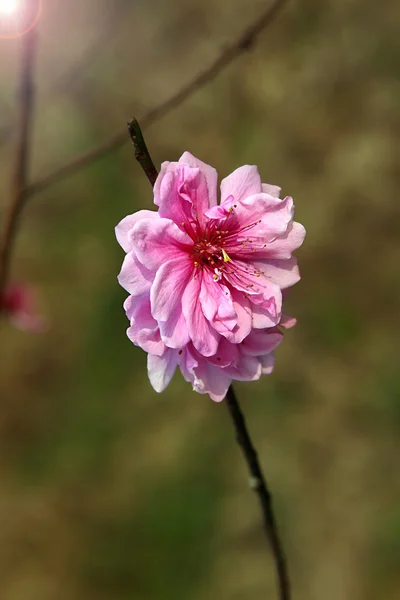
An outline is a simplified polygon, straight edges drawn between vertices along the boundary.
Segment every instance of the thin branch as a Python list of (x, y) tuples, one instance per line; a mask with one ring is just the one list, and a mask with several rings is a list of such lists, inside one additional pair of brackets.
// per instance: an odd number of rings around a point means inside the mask
[(245, 419), (232, 386), (228, 390), (225, 400), (235, 428), (237, 441), (241, 448), (246, 461), (251, 478), (251, 486), (258, 495), (261, 507), (264, 523), (265, 531), (272, 551), (275, 564), (279, 594), (279, 600), (290, 600), (291, 596), (289, 579), (285, 555), (278, 533), (278, 530), (273, 510), (271, 494), (268, 487), (258, 459), (257, 453), (252, 443), (246, 424)]
[[(231, 44), (223, 50), (217, 58), (208, 68), (201, 72), (191, 81), (167, 100), (145, 114), (140, 120), (143, 129), (156, 122), (177, 108), (195, 92), (213, 80), (232, 62), (247, 50), (251, 48), (259, 34), (272, 23), (285, 4), (287, 0), (274, 0), (270, 6)], [(127, 141), (126, 132), (124, 131), (116, 134), (104, 143), (90, 151), (81, 155), (28, 186), (27, 194), (31, 196), (42, 191), (50, 186), (59, 182), (90, 164), (94, 161), (120, 148)]]
[(158, 175), (157, 170), (152, 160), (146, 145), (141, 129), (137, 120), (133, 119), (128, 122), (128, 129), (134, 148), (136, 161), (138, 161), (150, 182), (153, 188)]
[[(255, 449), (246, 425), (245, 419), (232, 386), (230, 385), (225, 400), (234, 425), (237, 440), (242, 449), (243, 454), (246, 461), (251, 478), (251, 485), (258, 495), (261, 507), (266, 535), (271, 548), (274, 560), (279, 594), (279, 600), (291, 600), (290, 583), (287, 568), (285, 554), (278, 534), (278, 530), (272, 506), (272, 498)], [(153, 188), (158, 174), (148, 150), (138, 122), (134, 119), (129, 122), (128, 127), (135, 149), (135, 156)]]
[(19, 114), (13, 175), (12, 176), (9, 206), (5, 215), (0, 246), (0, 299), (3, 295), (6, 287), (19, 216), (27, 196), (27, 178), (29, 165), (32, 127), (32, 123), (34, 96), (33, 73), (36, 53), (37, 39), (37, 30), (33, 29), (22, 37), (22, 48), (19, 97)]

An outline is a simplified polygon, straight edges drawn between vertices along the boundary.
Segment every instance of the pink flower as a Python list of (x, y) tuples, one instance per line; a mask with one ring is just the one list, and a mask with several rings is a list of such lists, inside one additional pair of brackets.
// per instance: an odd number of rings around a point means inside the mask
[(25, 331), (43, 331), (46, 327), (46, 322), (44, 318), (36, 313), (34, 306), (34, 301), (32, 292), (26, 285), (18, 284), (11, 284), (6, 289), (3, 297), (0, 297), (0, 311), (8, 315), (12, 323), (18, 328)]
[[(217, 175), (216, 170), (185, 152), (178, 163), (164, 163), (154, 188), (155, 203), (159, 208), (158, 212), (143, 210), (124, 218), (116, 228), (117, 239), (127, 254), (119, 276), (119, 282), (130, 294), (124, 306), (131, 324), (128, 330), (129, 339), (149, 353), (149, 376), (154, 386), (161, 361), (150, 357), (163, 357), (172, 364), (174, 355), (182, 357), (179, 362), (184, 377), (192, 382), (196, 390), (206, 392), (216, 399), (219, 394), (213, 391), (217, 377), (229, 379), (256, 378), (263, 372), (262, 360), (254, 372), (247, 369), (249, 361), (243, 348), (257, 335), (256, 330), (275, 329), (282, 319), (282, 291), (299, 281), (297, 263), (291, 252), (301, 245), (305, 235), (304, 228), (293, 220), (293, 198), (279, 199), (280, 188), (262, 183), (256, 166), (242, 166), (221, 182), (221, 203), (217, 205)], [(222, 348), (224, 357), (228, 351), (236, 356), (228, 365), (221, 357)], [(221, 358), (221, 365), (215, 364), (216, 357)], [(260, 356), (269, 354), (261, 351)]]

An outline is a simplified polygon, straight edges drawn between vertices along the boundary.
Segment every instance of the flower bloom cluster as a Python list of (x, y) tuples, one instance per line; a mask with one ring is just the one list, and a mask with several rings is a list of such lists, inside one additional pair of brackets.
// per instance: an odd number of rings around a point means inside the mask
[(150, 381), (156, 391), (162, 392), (169, 383), (177, 366), (196, 392), (209, 394), (215, 402), (223, 399), (232, 380), (250, 381), (272, 372), (274, 363), (273, 352), (283, 338), (281, 327), (290, 327), (296, 321), (282, 314), (282, 291), (296, 283), (300, 278), (296, 260), (291, 253), (303, 243), (305, 231), (302, 225), (293, 221), (294, 207), (292, 197), (279, 198), (280, 188), (262, 183), (257, 167), (247, 165), (239, 168), (221, 182), (221, 202), (217, 204), (217, 171), (185, 151), (179, 162), (164, 162), (154, 187), (154, 201), (159, 211), (142, 210), (126, 217), (116, 226), (116, 237), (126, 254), (119, 277), (119, 283), (130, 294), (123, 305), (130, 323), (127, 333), (130, 340), (148, 353), (148, 370)]

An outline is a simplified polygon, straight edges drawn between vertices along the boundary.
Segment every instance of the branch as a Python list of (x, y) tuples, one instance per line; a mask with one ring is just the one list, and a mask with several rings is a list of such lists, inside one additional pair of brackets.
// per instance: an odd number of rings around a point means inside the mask
[(27, 196), (27, 176), (29, 164), (32, 127), (33, 105), (34, 97), (33, 74), (37, 42), (36, 31), (33, 29), (22, 37), (22, 48), (19, 97), (19, 114), (16, 147), (15, 151), (14, 170), (12, 177), (9, 206), (4, 218), (3, 230), (0, 245), (0, 299), (3, 295), (6, 287), (19, 216)]
[[(145, 114), (140, 120), (144, 128), (156, 122), (177, 108), (195, 92), (213, 80), (232, 62), (252, 46), (256, 39), (265, 28), (271, 24), (287, 0), (274, 0), (270, 6), (230, 45), (226, 48), (208, 68), (201, 72), (185, 86), (167, 100)], [(123, 146), (127, 140), (125, 131), (116, 134), (104, 143), (90, 151), (79, 156), (70, 162), (59, 168), (28, 186), (26, 192), (29, 197), (36, 194), (61, 181), (95, 161)]]
[(257, 453), (252, 443), (246, 424), (244, 417), (232, 386), (228, 390), (225, 400), (234, 424), (238, 444), (240, 445), (248, 467), (249, 472), (251, 476), (251, 485), (254, 490), (258, 494), (263, 516), (265, 531), (272, 551), (275, 564), (279, 594), (279, 600), (290, 600), (291, 596), (289, 578), (287, 568), (285, 554), (279, 536), (272, 505), (272, 498), (258, 459)]
[[(266, 535), (271, 548), (275, 564), (279, 596), (279, 600), (290, 600), (291, 596), (289, 579), (284, 551), (279, 536), (272, 505), (272, 499), (254, 447), (248, 431), (244, 417), (232, 386), (229, 387), (225, 400), (235, 428), (237, 440), (242, 449), (251, 477), (251, 485), (258, 495), (261, 507)], [(153, 163), (146, 145), (138, 122), (134, 119), (127, 124), (135, 149), (135, 156), (153, 187), (157, 176), (157, 171)]]
[(156, 167), (155, 167), (148, 150), (140, 127), (138, 122), (135, 118), (128, 122), (128, 129), (135, 151), (135, 157), (141, 166), (147, 177), (153, 188), (158, 175)]

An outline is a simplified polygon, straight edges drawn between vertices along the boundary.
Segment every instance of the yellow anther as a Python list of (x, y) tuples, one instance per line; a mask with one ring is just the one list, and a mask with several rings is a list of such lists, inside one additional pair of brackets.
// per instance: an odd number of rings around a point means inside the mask
[(228, 262), (232, 260), (230, 258), (224, 249), (223, 248), (221, 249), (222, 253), (224, 262)]

